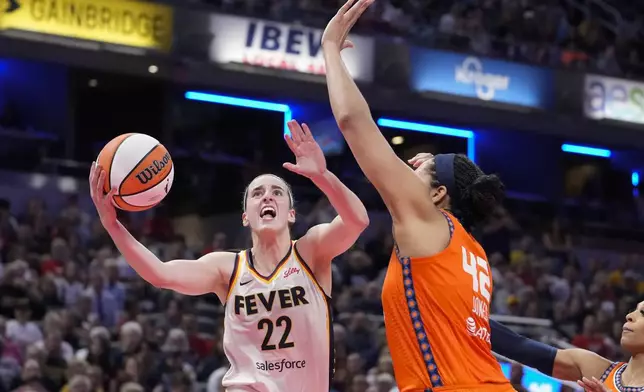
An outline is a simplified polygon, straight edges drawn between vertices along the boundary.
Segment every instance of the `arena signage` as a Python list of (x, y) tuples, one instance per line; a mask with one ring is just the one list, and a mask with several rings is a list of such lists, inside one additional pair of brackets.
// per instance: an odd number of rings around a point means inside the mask
[[(227, 15), (213, 14), (210, 19), (210, 30), (213, 36), (210, 46), (209, 55), (212, 61), (223, 64), (230, 63), (244, 64), (268, 68), (273, 68), (303, 73), (325, 75), (325, 68), (321, 45), (322, 30), (300, 26)], [(357, 80), (371, 82), (373, 77), (374, 41), (371, 37), (349, 36), (356, 48), (343, 51), (343, 57), (350, 73)]]
[(586, 116), (593, 119), (608, 119), (641, 124), (644, 124), (644, 83), (635, 82), (622, 79), (593, 75), (586, 75), (585, 79), (584, 98), (584, 111)]
[(17, 30), (128, 46), (166, 51), (170, 49), (172, 40), (173, 14), (172, 8), (158, 4), (119, 0), (9, 0), (8, 5), (0, 8), (0, 30)]
[(553, 86), (553, 75), (549, 70), (518, 64), (468, 55), (428, 49), (413, 47), (410, 49), (411, 61), (411, 84), (413, 89), (420, 92), (428, 91), (474, 98), (479, 100), (497, 102), (515, 105), (539, 108), (546, 108), (552, 100)]
[[(544, 375), (533, 369), (527, 367), (523, 367), (524, 374), (521, 383), (529, 392), (558, 392), (562, 391), (563, 383), (551, 377)], [(511, 364), (502, 362), (501, 364), (501, 368), (505, 376), (510, 380), (511, 372)], [(582, 390), (573, 385), (573, 386), (574, 390)]]

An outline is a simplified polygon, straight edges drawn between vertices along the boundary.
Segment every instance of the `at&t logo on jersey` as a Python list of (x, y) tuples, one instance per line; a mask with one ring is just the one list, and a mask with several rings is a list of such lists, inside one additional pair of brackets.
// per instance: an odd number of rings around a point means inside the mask
[(280, 361), (272, 361), (256, 362), (256, 368), (259, 370), (271, 372), (283, 372), (284, 370), (303, 369), (306, 367), (306, 360), (295, 360), (291, 361), (289, 360), (283, 359)]
[(468, 332), (471, 336), (476, 337), (490, 344), (491, 343), (490, 338), (490, 334), (489, 330), (485, 327), (477, 325), (476, 321), (471, 317), (466, 318), (466, 327)]

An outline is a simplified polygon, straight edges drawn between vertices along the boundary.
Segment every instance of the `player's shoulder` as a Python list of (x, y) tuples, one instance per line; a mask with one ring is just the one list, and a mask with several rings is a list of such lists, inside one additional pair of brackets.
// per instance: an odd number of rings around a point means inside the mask
[(234, 262), (239, 256), (241, 252), (227, 251), (216, 251), (214, 252), (207, 253), (199, 259), (206, 262)]
[(208, 253), (199, 258), (199, 260), (204, 266), (210, 270), (215, 270), (224, 274), (225, 275), (231, 275), (237, 268), (237, 266), (241, 253), (237, 253), (232, 251), (217, 251)]

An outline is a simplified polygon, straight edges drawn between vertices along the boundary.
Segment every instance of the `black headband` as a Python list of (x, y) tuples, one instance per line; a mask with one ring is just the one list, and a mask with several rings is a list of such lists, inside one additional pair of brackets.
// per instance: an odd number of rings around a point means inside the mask
[(455, 154), (451, 153), (452, 154), (439, 154), (434, 157), (436, 179), (440, 184), (445, 186), (449, 195), (454, 199), (458, 200), (458, 190), (455, 185), (454, 170), (454, 162)]

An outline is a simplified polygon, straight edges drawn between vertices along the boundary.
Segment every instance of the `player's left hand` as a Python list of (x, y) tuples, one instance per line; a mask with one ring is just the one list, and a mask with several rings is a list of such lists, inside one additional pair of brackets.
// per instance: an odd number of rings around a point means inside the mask
[(412, 158), (408, 160), (408, 162), (412, 167), (416, 168), (420, 166), (425, 162), (431, 159), (435, 156), (434, 155), (430, 153), (418, 153), (417, 155)]
[(295, 164), (287, 162), (283, 164), (283, 167), (288, 170), (311, 179), (316, 176), (324, 174), (327, 170), (325, 157), (319, 145), (313, 137), (310, 130), (306, 124), (300, 125), (296, 120), (291, 120), (288, 124), (291, 135), (285, 135), (285, 139), (288, 146), (295, 156), (296, 160)]
[(587, 392), (610, 392), (610, 390), (604, 386), (601, 382), (594, 377), (591, 379), (584, 377), (583, 376), (582, 380), (578, 380), (577, 383), (580, 386)]

